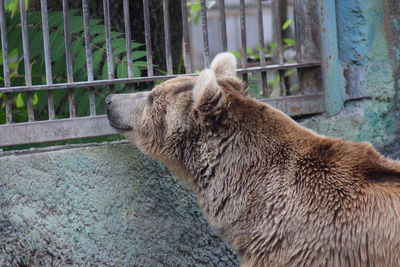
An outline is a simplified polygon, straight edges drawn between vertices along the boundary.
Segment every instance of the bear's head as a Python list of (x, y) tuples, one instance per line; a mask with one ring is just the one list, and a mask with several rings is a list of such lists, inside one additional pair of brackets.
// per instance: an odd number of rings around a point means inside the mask
[(206, 149), (203, 145), (211, 141), (217, 141), (236, 129), (245, 128), (245, 122), (254, 121), (248, 117), (255, 115), (250, 110), (262, 111), (265, 105), (246, 96), (247, 92), (246, 87), (236, 76), (236, 59), (231, 53), (221, 53), (216, 56), (212, 62), (209, 69), (205, 69), (197, 76), (182, 76), (163, 82), (150, 91), (128, 94), (111, 95), (106, 98), (108, 119), (111, 125), (143, 151), (163, 163), (178, 175), (185, 177), (190, 181), (192, 176), (191, 169), (198, 169), (195, 162)]

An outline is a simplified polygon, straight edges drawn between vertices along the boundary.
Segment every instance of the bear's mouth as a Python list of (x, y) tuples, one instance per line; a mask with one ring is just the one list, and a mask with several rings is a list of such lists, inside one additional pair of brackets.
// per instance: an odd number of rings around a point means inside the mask
[(132, 130), (132, 128), (131, 126), (124, 123), (120, 120), (115, 118), (115, 117), (111, 111), (107, 110), (107, 115), (109, 122), (110, 125), (114, 128), (118, 130), (128, 131)]
[(110, 120), (109, 119), (109, 124), (114, 128), (119, 129), (117, 130), (122, 130), (127, 131), (132, 130), (132, 127), (128, 125), (121, 123), (116, 123)]

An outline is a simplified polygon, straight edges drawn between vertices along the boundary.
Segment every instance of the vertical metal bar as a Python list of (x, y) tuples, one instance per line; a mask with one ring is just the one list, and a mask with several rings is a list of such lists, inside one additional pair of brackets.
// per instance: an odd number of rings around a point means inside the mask
[(114, 79), (114, 69), (112, 52), (111, 35), (111, 24), (110, 19), (109, 4), (109, 0), (103, 0), (104, 16), (105, 29), (106, 43), (107, 64), (108, 68), (108, 78), (110, 79)]
[[(92, 48), (90, 30), (89, 8), (88, 4), (88, 0), (82, 0), (83, 15), (84, 25), (85, 45), (86, 51), (86, 57), (87, 73), (88, 81), (93, 81), (94, 77), (93, 76), (93, 69), (92, 52)], [(89, 87), (89, 103), (90, 115), (92, 116), (96, 115), (95, 98), (94, 92), (94, 88), (93, 87)]]
[(124, 18), (125, 35), (126, 43), (127, 64), (128, 78), (133, 78), (134, 77), (132, 67), (132, 56), (131, 37), (130, 17), (129, 7), (129, 3), (128, 0), (123, 0)]
[[(294, 0), (293, 3), (294, 14), (295, 28), (296, 51), (296, 59), (297, 63), (303, 63), (303, 59), (301, 46), (302, 46), (300, 29), (298, 29), (305, 26), (300, 24), (305, 22), (302, 16), (301, 16), (302, 3), (298, 3), (300, 2), (298, 0)], [(297, 71), (299, 78), (299, 92), (300, 94), (304, 94), (305, 92), (303, 83), (301, 82), (302, 78), (299, 76), (302, 76), (302, 71), (298, 68)]]
[(49, 32), (48, 19), (47, 0), (41, 0), (41, 6), (42, 24), (43, 32), (44, 52), (45, 66), (46, 76), (46, 80), (47, 84), (52, 84), (53, 82), (52, 77), (51, 56), (50, 49)]
[(6, 123), (8, 124), (12, 122), (12, 101), (11, 94), (7, 93), (5, 94), (6, 100)]
[[(246, 29), (245, 10), (245, 0), (240, 0), (240, 22), (241, 42), (241, 50), (242, 64), (242, 68), (247, 68), (247, 54), (246, 49), (247, 45), (246, 40)], [(243, 74), (243, 78), (246, 83), (247, 83), (248, 79), (248, 77), (247, 73), (245, 74)]]
[(220, 16), (221, 34), (221, 38), (223, 51), (227, 51), (228, 50), (227, 45), (227, 36), (226, 23), (225, 4), (225, 0), (219, 0), (219, 12)]
[[(63, 9), (63, 15), (64, 31), (65, 53), (66, 59), (67, 79), (68, 83), (72, 83), (74, 81), (73, 76), (73, 65), (72, 61), (71, 44), (71, 38), (69, 21), (68, 0), (64, 0), (62, 1)], [(74, 92), (73, 88), (69, 88), (71, 89), (68, 89), (69, 109), (69, 113), (71, 118), (76, 117), (76, 112), (75, 103)]]
[(151, 34), (151, 29), (149, 13), (149, 7), (148, 0), (143, 0), (144, 19), (145, 29), (145, 38), (147, 57), (147, 64), (148, 76), (152, 76), (154, 75), (153, 68), (152, 53)]
[(182, 0), (181, 4), (182, 12), (182, 21), (183, 41), (183, 59), (185, 67), (185, 72), (187, 73), (191, 73), (192, 71), (191, 61), (190, 56), (189, 33), (188, 24), (188, 17), (187, 0)]
[(201, 13), (202, 25), (203, 39), (204, 63), (204, 67), (207, 67), (209, 63), (209, 45), (208, 34), (207, 19), (206, 4), (206, 0), (201, 0), (200, 5), (201, 3)]
[(93, 81), (93, 74), (92, 53), (92, 46), (91, 41), (90, 28), (89, 11), (88, 0), (82, 0), (83, 15), (84, 27), (85, 43), (86, 53), (86, 57), (87, 73), (88, 81)]
[(163, 12), (164, 24), (165, 42), (166, 58), (167, 74), (169, 75), (173, 74), (172, 62), (171, 45), (170, 26), (169, 21), (170, 23), (169, 16), (169, 0), (163, 0)]
[(4, 87), (10, 87), (10, 79), (9, 75), (10, 75), (9, 71), (8, 54), (7, 32), (5, 17), (4, 2), (4, 0), (1, 0), (0, 5), (0, 28), (2, 47), (2, 51), (3, 67), (4, 83)]
[[(283, 64), (284, 62), (283, 53), (282, 30), (282, 19), (280, 16), (280, 1), (278, 0), (273, 0), (272, 6), (273, 10), (273, 23), (274, 29), (275, 41), (277, 44), (278, 49), (277, 56), (277, 63), (279, 64)], [(279, 73), (280, 83), (280, 95), (286, 95), (285, 74), (284, 70), (279, 70), (278, 73)]]
[[(49, 36), (48, 17), (47, 4), (47, 0), (41, 0), (41, 12), (42, 20), (43, 36), (44, 50), (45, 60), (46, 78), (46, 82), (47, 84), (51, 84), (53, 83), (52, 76), (51, 61), (50, 46)], [(49, 120), (51, 120), (55, 119), (54, 102), (53, 92), (51, 91), (47, 91), (48, 95), (48, 112)]]
[(74, 81), (73, 76), (73, 65), (72, 61), (71, 44), (71, 39), (70, 30), (69, 19), (68, 4), (68, 0), (62, 0), (63, 12), (64, 33), (65, 51), (66, 62), (67, 78), (68, 83), (72, 83)]
[[(1, 0), (0, 5), (0, 28), (2, 47), (3, 70), (4, 80), (4, 87), (10, 87), (10, 82), (8, 56), (8, 52), (7, 33), (5, 17), (4, 2), (4, 0)], [(6, 123), (11, 123), (12, 121), (12, 114), (11, 95), (9, 94), (5, 94), (6, 108)]]
[[(262, 0), (257, 0), (257, 4), (258, 24), (258, 35), (260, 51), (260, 62), (261, 66), (265, 66), (266, 65), (265, 54), (264, 47), (265, 49), (264, 36), (263, 18), (262, 7)], [(264, 97), (268, 97), (270, 95), (270, 91), (268, 87), (267, 78), (267, 74), (266, 72), (262, 72), (261, 74), (262, 94)]]
[[(298, 13), (301, 13), (300, 7), (301, 9), (301, 4), (298, 0), (294, 0), (293, 3), (294, 15), (295, 27), (295, 31), (296, 51), (296, 59), (297, 63), (303, 63), (302, 53), (301, 48), (301, 42), (300, 29), (297, 28), (299, 27), (304, 27), (304, 25), (300, 25), (299, 23), (303, 22), (302, 16)], [(299, 12), (297, 12), (297, 9), (299, 9)]]
[[(25, 79), (27, 87), (32, 85), (31, 71), (30, 64), (29, 45), (28, 34), (27, 21), (26, 12), (25, 1), (19, 1), (20, 6), (21, 22), (22, 37), (23, 49), (24, 57)], [(33, 99), (32, 92), (27, 92), (27, 102), (28, 114), (28, 118), (29, 122), (34, 120), (33, 104)]]

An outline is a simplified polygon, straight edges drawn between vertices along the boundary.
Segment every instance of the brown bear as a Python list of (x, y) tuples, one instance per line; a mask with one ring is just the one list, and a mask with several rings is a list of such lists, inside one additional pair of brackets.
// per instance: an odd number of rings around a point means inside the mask
[(301, 126), (281, 111), (247, 96), (245, 86), (236, 76), (236, 61), (234, 56), (228, 53), (220, 53), (212, 62), (210, 68), (202, 71), (198, 77), (178, 77), (162, 83), (149, 92), (108, 96), (107, 101), (109, 123), (142, 150), (163, 163), (183, 180), (196, 193), (199, 205), (211, 224), (225, 240), (231, 244), (241, 257), (241, 266), (400, 266), (400, 162), (384, 158), (369, 143), (359, 143), (321, 136)]

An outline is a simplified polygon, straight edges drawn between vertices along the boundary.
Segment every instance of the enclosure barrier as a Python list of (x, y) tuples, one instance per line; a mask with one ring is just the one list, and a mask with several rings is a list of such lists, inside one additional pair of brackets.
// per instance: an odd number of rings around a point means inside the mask
[[(134, 77), (132, 50), (132, 40), (130, 24), (129, 1), (123, 0), (123, 9), (127, 65), (127, 78), (114, 78), (114, 72), (109, 0), (103, 0), (106, 57), (108, 80), (95, 80), (93, 72), (93, 52), (88, 0), (82, 0), (82, 10), (86, 59), (87, 81), (74, 81), (71, 48), (71, 38), (68, 0), (62, 0), (67, 83), (54, 83), (52, 74), (51, 45), (49, 38), (49, 26), (47, 0), (41, 0), (41, 17), (43, 33), (43, 44), (46, 79), (46, 84), (32, 84), (31, 64), (30, 60), (28, 30), (25, 1), (19, 1), (20, 21), (22, 37), (25, 86), (13, 86), (10, 82), (9, 52), (5, 8), (5, 0), (1, 0), (0, 9), (0, 21), (3, 74), (4, 87), (0, 88), (3, 104), (0, 108), (5, 109), (5, 123), (0, 125), (0, 147), (14, 145), (109, 135), (117, 134), (115, 130), (109, 126), (106, 116), (96, 113), (95, 86), (108, 86), (170, 79), (179, 76), (173, 73), (171, 48), (171, 36), (169, 18), (169, 0), (163, 0), (163, 18), (165, 38), (166, 75), (154, 75), (152, 52), (149, 0), (143, 0), (143, 14), (145, 29), (145, 44), (147, 55), (147, 77)], [(245, 0), (238, 0), (240, 12), (241, 66), (236, 72), (247, 82), (250, 73), (261, 74), (261, 90), (263, 97), (259, 99), (276, 107), (290, 115), (300, 115), (320, 113), (324, 111), (323, 89), (321, 83), (320, 30), (319, 25), (318, 0), (293, 0), (294, 19), (295, 23), (296, 63), (284, 63), (284, 45), (282, 41), (282, 20), (279, 0), (272, 0), (274, 32), (278, 51), (275, 64), (267, 64), (266, 60), (263, 24), (263, 1), (257, 0), (256, 5), (258, 24), (258, 30), (250, 34), (258, 34), (260, 58), (256, 65), (249, 66), (246, 50), (246, 7)], [(191, 60), (189, 32), (189, 17), (187, 0), (182, 0), (182, 26), (183, 40), (182, 44), (185, 73), (180, 75), (194, 75)], [(56, 119), (53, 91), (63, 89), (68, 91), (69, 118)], [(210, 58), (206, 0), (200, 0), (203, 43), (204, 67), (210, 64)], [(26, 92), (28, 120), (24, 122), (13, 122), (14, 95), (19, 92)], [(39, 91), (47, 91), (48, 120), (35, 121), (33, 94)], [(90, 115), (82, 117), (77, 117), (74, 88), (87, 87)], [(285, 87), (285, 70), (297, 68), (299, 83), (299, 92), (294, 95), (287, 95), (288, 91)], [(220, 19), (221, 44), (224, 51), (228, 50), (225, 1), (218, 0)], [(278, 97), (270, 98), (271, 90), (267, 75), (275, 70), (280, 78), (280, 92)]]

